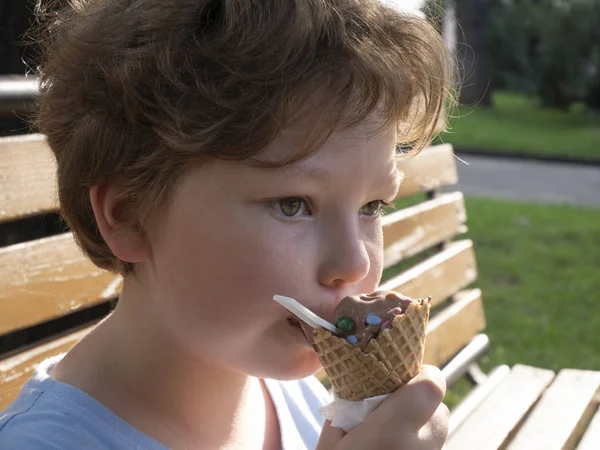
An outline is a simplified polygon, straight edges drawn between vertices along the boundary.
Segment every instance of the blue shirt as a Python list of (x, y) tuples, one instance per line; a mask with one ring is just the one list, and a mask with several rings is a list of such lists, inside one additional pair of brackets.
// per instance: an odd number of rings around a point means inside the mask
[[(0, 450), (80, 450), (84, 449), (103, 450), (167, 450), (164, 446), (125, 422), (97, 401), (77, 388), (50, 378), (48, 374), (64, 355), (59, 355), (41, 362), (34, 374), (23, 387), (19, 395), (9, 407), (0, 413)], [(316, 378), (309, 377), (301, 380), (291, 381), (264, 380), (275, 406), (281, 429), (282, 444), (283, 450), (298, 450), (315, 449), (324, 420), (318, 413), (319, 408), (332, 400), (326, 390)]]

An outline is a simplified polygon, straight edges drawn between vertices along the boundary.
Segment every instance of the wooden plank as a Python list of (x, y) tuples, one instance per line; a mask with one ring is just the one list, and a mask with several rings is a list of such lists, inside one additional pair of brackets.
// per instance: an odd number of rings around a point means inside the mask
[(436, 198), (401, 210), (384, 216), (382, 220), (384, 235), (384, 266), (388, 267), (400, 261), (416, 254), (434, 245), (449, 239), (458, 234), (466, 231), (466, 215), (463, 194), (459, 192), (455, 192), (442, 195)]
[(0, 335), (50, 320), (116, 297), (121, 289), (121, 277), (100, 269), (84, 256), (75, 243), (71, 233), (60, 235), (15, 245), (0, 249), (0, 329)]
[(443, 144), (429, 147), (423, 150), (417, 156), (407, 156), (399, 157), (397, 164), (398, 169), (404, 173), (404, 179), (398, 193), (397, 198), (403, 197), (457, 183), (458, 179), (455, 158), (451, 144)]
[(597, 407), (594, 417), (586, 431), (582, 439), (577, 447), (577, 450), (596, 450), (600, 449), (600, 409)]
[(475, 289), (459, 292), (455, 297), (455, 301), (432, 317), (429, 322), (427, 338), (425, 348), (424, 363), (441, 367), (453, 356), (465, 346), (474, 336), (485, 328), (486, 323), (481, 293), (481, 289)]
[[(447, 440), (444, 450), (497, 450), (503, 448), (524, 418), (554, 378), (554, 371), (520, 365), (516, 365), (508, 376), (493, 393), (489, 395), (459, 428)], [(529, 446), (531, 449), (544, 447)]]
[[(503, 364), (491, 369), (485, 380), (471, 389), (458, 404), (452, 410), (448, 426), (448, 436), (452, 436), (457, 429), (464, 423), (477, 408), (491, 393), (495, 391), (502, 382), (507, 378), (511, 371), (508, 365)], [(450, 381), (446, 378), (449, 386), (451, 386)]]
[(464, 240), (450, 243), (446, 249), (381, 284), (379, 289), (390, 290), (395, 290), (414, 298), (432, 296), (432, 306), (436, 306), (441, 302), (476, 280), (477, 272), (472, 240)]
[(598, 405), (595, 399), (600, 387), (600, 372), (569, 369), (563, 369), (557, 376), (552, 384), (546, 391), (524, 424), (507, 447), (508, 450), (529, 450), (533, 447), (548, 450), (560, 450), (573, 449), (576, 443), (582, 436)]
[(93, 325), (56, 339), (5, 359), (0, 360), (0, 411), (7, 407), (14, 399), (18, 394), (22, 386), (32, 375), (38, 364), (47, 358), (66, 352), (76, 344), (79, 340), (93, 329), (95, 325)]
[(44, 135), (39, 134), (0, 138), (0, 223), (57, 210), (56, 175), (56, 165), (54, 157), (47, 145)]
[[(469, 342), (471, 338), (485, 327), (485, 322), (480, 289), (475, 289), (457, 294), (459, 300), (441, 312), (435, 315), (430, 321), (427, 332), (427, 338), (425, 348), (424, 363), (440, 367), (446, 362), (448, 358), (456, 353)], [(322, 370), (316, 374), (317, 378), (323, 382), (326, 378), (326, 373)]]

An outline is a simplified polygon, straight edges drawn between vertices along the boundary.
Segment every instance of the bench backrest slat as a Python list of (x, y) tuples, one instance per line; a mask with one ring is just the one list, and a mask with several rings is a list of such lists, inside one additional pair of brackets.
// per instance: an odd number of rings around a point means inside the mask
[(36, 241), (19, 244), (0, 249), (0, 293), (0, 335), (28, 327), (57, 318), (111, 299), (115, 298), (120, 286), (119, 282), (120, 278), (96, 267), (90, 260), (85, 257), (75, 243), (70, 232), (60, 235), (41, 239)]
[(432, 316), (429, 323), (424, 362), (430, 364), (441, 367), (454, 355), (461, 349), (477, 334), (484, 329), (486, 324), (481, 292), (478, 288), (460, 292), (448, 306)]
[(397, 165), (398, 169), (405, 174), (404, 178), (398, 193), (397, 198), (403, 197), (440, 188), (444, 186), (456, 184), (458, 180), (455, 158), (452, 147), (449, 143), (430, 147), (422, 151), (418, 155), (412, 156), (406, 156), (399, 158)]
[[(43, 135), (39, 134), (0, 138), (0, 205), (0, 222), (13, 220), (58, 209), (56, 198), (55, 179), (56, 163)], [(457, 173), (452, 148), (448, 143), (427, 149), (416, 156), (399, 158), (397, 166), (406, 175), (398, 193), (398, 198), (456, 183)]]
[(45, 359), (68, 351), (73, 346), (84, 336), (93, 329), (93, 325), (48, 342), (40, 344), (33, 348), (22, 352), (15, 356), (4, 360), (0, 360), (0, 410), (4, 409), (17, 395), (22, 386), (33, 373), (36, 366)]
[(431, 247), (448, 240), (467, 230), (465, 225), (466, 217), (464, 199), (461, 192), (453, 193), (443, 194), (436, 198), (387, 215), (383, 217), (385, 267), (388, 267)]
[(472, 240), (464, 240), (450, 243), (446, 249), (423, 261), (398, 275), (391, 278), (380, 285), (381, 289), (398, 291), (413, 298), (417, 298), (427, 295), (432, 297), (432, 306), (436, 306), (476, 280), (477, 272)]
[(24, 136), (0, 138), (0, 223), (23, 218), (43, 213), (57, 210), (57, 198), (55, 184), (56, 163), (43, 135), (36, 134)]

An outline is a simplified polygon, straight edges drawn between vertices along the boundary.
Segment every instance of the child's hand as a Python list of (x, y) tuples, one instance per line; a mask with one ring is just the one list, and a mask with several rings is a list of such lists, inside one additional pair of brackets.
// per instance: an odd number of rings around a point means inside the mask
[(405, 450), (441, 450), (447, 437), (449, 410), (442, 402), (446, 388), (445, 379), (438, 368), (431, 366), (423, 366), (421, 371), (415, 378), (392, 394), (357, 427), (347, 434), (342, 429), (331, 427), (329, 421), (325, 422), (316, 450), (355, 450), (382, 449)]

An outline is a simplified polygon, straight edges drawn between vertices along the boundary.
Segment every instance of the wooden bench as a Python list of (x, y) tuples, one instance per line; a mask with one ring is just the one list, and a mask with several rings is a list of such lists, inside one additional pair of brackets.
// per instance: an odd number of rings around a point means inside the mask
[[(600, 449), (599, 372), (564, 369), (557, 374), (549, 370), (520, 365), (510, 368), (504, 364), (484, 374), (476, 363), (490, 346), (485, 330), (485, 317), (481, 290), (472, 286), (478, 278), (472, 241), (460, 237), (466, 230), (466, 214), (463, 196), (460, 192), (443, 192), (442, 188), (457, 183), (456, 160), (450, 145), (440, 145), (425, 150), (416, 158), (403, 158), (397, 163), (406, 176), (399, 195), (402, 208), (384, 217), (385, 264), (392, 275), (381, 284), (381, 288), (397, 290), (411, 296), (432, 295), (434, 305), (428, 333), (425, 361), (441, 368), (450, 386), (464, 376), (473, 382), (474, 388), (452, 412), (449, 438), (445, 448), (449, 450), (534, 449), (552, 450), (576, 448), (580, 450)], [(57, 225), (54, 162), (42, 135), (0, 138), (0, 282), (0, 411), (10, 403), (39, 362), (47, 357), (66, 351), (112, 309), (120, 291), (121, 278), (98, 269), (83, 256), (76, 246), (70, 233)]]

